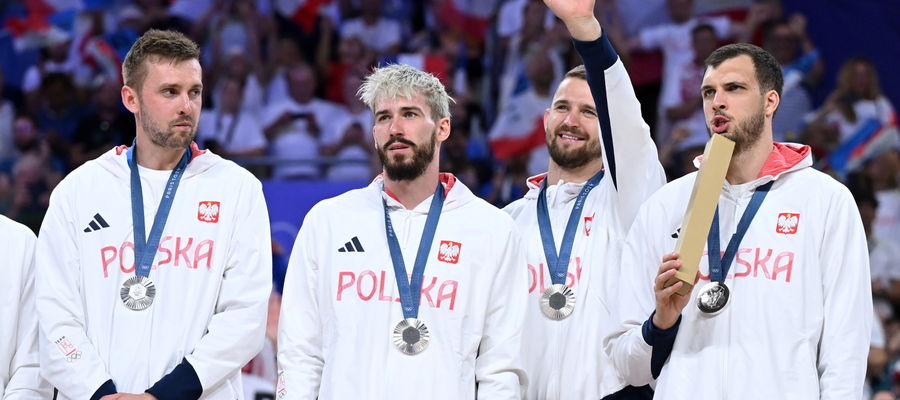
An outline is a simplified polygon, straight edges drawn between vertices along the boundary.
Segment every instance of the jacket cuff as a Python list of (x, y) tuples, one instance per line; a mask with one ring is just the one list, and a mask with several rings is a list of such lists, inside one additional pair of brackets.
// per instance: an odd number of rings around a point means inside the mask
[(163, 377), (150, 388), (145, 391), (154, 396), (159, 400), (174, 400), (199, 399), (203, 391), (202, 385), (196, 372), (192, 365), (185, 359), (178, 365), (168, 374)]
[(577, 52), (580, 54), (585, 65), (589, 64), (598, 66), (603, 70), (610, 68), (619, 59), (618, 55), (608, 39), (606, 35), (601, 35), (598, 39), (589, 42), (572, 39)]
[(660, 374), (662, 369), (673, 349), (674, 344), (682, 318), (680, 315), (674, 325), (667, 329), (658, 329), (652, 322), (655, 310), (648, 319), (644, 323), (642, 327), (642, 334), (644, 341), (652, 347), (651, 360), (651, 371), (653, 379), (657, 379)]
[(105, 382), (95, 391), (90, 400), (98, 400), (104, 396), (118, 393), (116, 387), (111, 379)]

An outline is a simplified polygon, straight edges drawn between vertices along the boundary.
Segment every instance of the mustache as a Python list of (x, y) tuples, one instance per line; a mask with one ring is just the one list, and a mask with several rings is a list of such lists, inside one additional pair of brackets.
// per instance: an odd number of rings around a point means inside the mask
[(383, 145), (383, 149), (386, 150), (392, 145), (396, 143), (399, 143), (404, 144), (411, 147), (416, 147), (415, 143), (407, 139), (400, 137), (394, 137), (388, 141)]
[(733, 120), (733, 117), (730, 115), (724, 112), (718, 110), (714, 112), (714, 117), (717, 116), (722, 116), (728, 118), (729, 120)]
[(169, 127), (172, 127), (183, 122), (188, 122), (192, 125), (195, 125), (193, 118), (189, 116), (179, 118), (169, 123)]
[(585, 135), (584, 131), (580, 128), (563, 124), (559, 126), (555, 129), (554, 134), (557, 135), (563, 132), (567, 132), (580, 135)]

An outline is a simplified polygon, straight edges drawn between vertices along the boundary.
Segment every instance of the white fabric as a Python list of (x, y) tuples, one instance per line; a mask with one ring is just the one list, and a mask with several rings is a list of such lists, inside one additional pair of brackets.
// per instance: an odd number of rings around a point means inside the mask
[[(320, 137), (332, 137), (336, 135), (330, 132), (334, 127), (332, 123), (341, 113), (340, 108), (333, 103), (324, 100), (314, 99), (305, 104), (301, 104), (289, 98), (278, 103), (270, 105), (263, 120), (263, 127), (268, 127), (275, 123), (284, 113), (299, 114), (313, 114), (320, 130), (318, 134), (311, 132), (307, 126), (308, 121), (304, 118), (298, 118), (283, 128), (271, 139), (269, 154), (278, 157), (297, 159), (316, 160), (319, 156)], [(295, 177), (318, 177), (320, 174), (318, 165), (309, 163), (301, 164), (293, 164), (281, 165), (273, 167), (273, 178), (280, 179)]]
[(243, 112), (239, 112), (235, 123), (235, 115), (224, 114), (217, 110), (206, 110), (202, 112), (198, 130), (198, 142), (202, 144), (205, 140), (216, 140), (227, 152), (242, 152), (257, 149), (264, 149), (267, 144), (265, 137), (262, 131), (262, 125), (254, 114)]
[[(622, 389), (626, 384), (617, 375), (603, 349), (601, 339), (613, 325), (612, 314), (617, 302), (609, 296), (618, 280), (615, 276), (622, 242), (641, 203), (666, 182), (648, 127), (641, 118), (640, 107), (626, 71), (620, 60), (605, 71), (607, 93), (594, 93), (595, 98), (605, 96), (609, 99), (611, 132), (616, 158), (617, 189), (613, 184), (612, 176), (606, 175), (587, 197), (578, 225), (571, 255), (567, 284), (574, 289), (577, 298), (574, 313), (563, 321), (549, 320), (539, 309), (539, 300), (543, 291), (552, 284), (537, 222), (536, 209), (542, 176), (529, 179), (527, 195), (503, 209), (513, 216), (525, 242), (525, 260), (529, 274), (526, 326), (523, 332), (523, 358), (529, 378), (528, 399), (598, 399)], [(561, 182), (548, 182), (547, 201), (556, 248), (559, 249), (568, 218), (584, 182)], [(604, 164), (608, 166), (607, 152), (603, 150)]]
[[(382, 191), (382, 179), (379, 175), (369, 186), (318, 203), (306, 216), (293, 249), (285, 283), (278, 338), (279, 395), (286, 399), (475, 399), (486, 399), (520, 399), (527, 382), (519, 362), (526, 293), (520, 289), (528, 282), (518, 235), (510, 217), (478, 198), (459, 181), (451, 184), (425, 268), (418, 318), (426, 324), (432, 337), (428, 346), (420, 355), (406, 356), (392, 343), (392, 330), (403, 317), (386, 236), (382, 198), (387, 202), (407, 271), (411, 273), (430, 204), (430, 197), (410, 211)], [(451, 263), (439, 258), (441, 243), (458, 242), (459, 249)], [(340, 252), (355, 237), (363, 249)]]
[(360, 39), (365, 46), (379, 53), (383, 53), (393, 46), (400, 44), (401, 38), (401, 27), (398, 22), (385, 18), (379, 18), (377, 22), (373, 25), (367, 25), (361, 17), (345, 21), (341, 27), (341, 37), (350, 37), (354, 36)]
[(38, 320), (35, 312), (34, 271), (34, 253), (36, 239), (34, 233), (26, 227), (0, 215), (0, 250), (4, 258), (4, 276), (0, 284), (0, 330), (0, 398), (7, 400), (22, 399), (48, 399), (52, 397), (52, 388), (40, 376), (40, 370), (38, 348)]
[[(271, 242), (267, 211), (260, 184), (250, 173), (208, 151), (190, 161), (178, 188), (150, 275), (158, 290), (153, 305), (140, 312), (127, 309), (118, 296), (123, 282), (133, 276), (134, 251), (130, 193), (130, 173), (124, 148), (116, 148), (74, 170), (54, 189), (37, 244), (37, 303), (40, 331), (42, 373), (60, 392), (59, 399), (87, 399), (110, 378), (120, 392), (142, 393), (186, 358), (198, 376), (203, 389), (203, 399), (241, 399), (240, 370), (262, 347), (271, 282)], [(148, 235), (170, 171), (141, 171), (146, 230)], [(201, 213), (201, 203), (219, 202), (218, 213)], [(99, 214), (110, 227), (92, 230), (90, 224)], [(67, 351), (76, 351), (80, 358), (66, 361)]]
[[(855, 399), (861, 396), (869, 347), (873, 310), (865, 236), (855, 203), (847, 188), (830, 177), (811, 168), (812, 161), (807, 148), (803, 160), (786, 170), (739, 185), (724, 184), (718, 204), (722, 247), (727, 244), (756, 187), (771, 181), (775, 182), (744, 237), (725, 282), (731, 290), (730, 301), (722, 313), (712, 317), (701, 314), (693, 300), (685, 307), (673, 350), (656, 384), (656, 396), (665, 399)], [(621, 327), (604, 342), (619, 371), (633, 385), (650, 383), (650, 346), (643, 340), (641, 326), (655, 309), (655, 296), (652, 287), (663, 255), (673, 251), (697, 173), (689, 174), (664, 186), (644, 204), (631, 229), (622, 255), (620, 294)], [(700, 259), (701, 280), (693, 287), (692, 300), (709, 277), (706, 258)], [(796, 225), (778, 224), (783, 213), (799, 214)]]

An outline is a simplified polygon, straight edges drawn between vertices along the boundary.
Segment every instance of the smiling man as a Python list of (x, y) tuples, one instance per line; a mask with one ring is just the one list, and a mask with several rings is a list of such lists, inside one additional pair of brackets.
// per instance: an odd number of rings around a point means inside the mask
[(644, 204), (629, 234), (622, 259), (621, 326), (610, 338), (608, 348), (622, 376), (631, 384), (645, 384), (658, 377), (656, 394), (663, 399), (848, 399), (861, 398), (871, 331), (872, 303), (866, 240), (859, 214), (850, 192), (841, 183), (813, 169), (809, 146), (773, 142), (772, 120), (780, 101), (782, 74), (776, 59), (761, 49), (748, 43), (722, 46), (708, 57), (700, 90), (707, 127), (715, 135), (723, 135), (736, 143), (707, 241), (708, 256), (701, 259), (697, 281), (688, 297), (676, 294), (683, 282), (666, 288), (664, 284), (682, 265), (674, 249), (697, 172), (665, 185)]
[(617, 375), (603, 349), (602, 337), (613, 327), (621, 245), (641, 203), (666, 182), (663, 170), (626, 70), (594, 17), (594, 0), (558, 1), (545, 0), (546, 4), (566, 25), (585, 64), (569, 71), (555, 92), (551, 105), (544, 113), (544, 125), (550, 158), (548, 172), (527, 179), (529, 190), (524, 197), (504, 208), (515, 220), (525, 242), (525, 265), (529, 273), (526, 327), (523, 333), (523, 357), (529, 379), (528, 399), (598, 399), (609, 396), (613, 398), (648, 399), (653, 396), (649, 388), (628, 387)]
[(131, 147), (119, 146), (73, 171), (55, 188), (39, 236), (36, 253), (36, 281), (42, 375), (59, 391), (58, 399), (233, 399), (241, 397), (240, 369), (262, 348), (271, 280), (271, 246), (267, 212), (259, 180), (235, 164), (196, 146), (192, 141), (196, 133), (202, 99), (201, 69), (197, 45), (178, 32), (150, 30), (136, 41), (123, 62), (122, 102), (135, 115), (137, 138)]
[(373, 139), (385, 171), (368, 186), (318, 203), (306, 216), (293, 249), (285, 283), (278, 339), (280, 376), (277, 395), (285, 399), (476, 399), (520, 399), (526, 383), (519, 361), (525, 293), (521, 289), (527, 278), (523, 270), (519, 240), (509, 216), (480, 199), (452, 175), (438, 172), (440, 145), (451, 135), (449, 97), (437, 77), (404, 65), (393, 65), (375, 70), (363, 83), (359, 95), (374, 113)]

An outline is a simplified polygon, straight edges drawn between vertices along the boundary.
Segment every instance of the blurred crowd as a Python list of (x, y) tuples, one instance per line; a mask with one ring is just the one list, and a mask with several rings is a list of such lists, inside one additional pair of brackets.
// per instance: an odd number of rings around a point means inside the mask
[[(51, 190), (67, 172), (119, 144), (130, 144), (136, 132), (133, 117), (120, 105), (121, 61), (134, 39), (148, 28), (175, 29), (189, 34), (203, 48), (204, 104), (197, 140), (201, 147), (243, 164), (261, 179), (299, 179), (367, 181), (381, 170), (369, 134), (373, 115), (355, 94), (363, 77), (374, 66), (400, 62), (416, 66), (440, 77), (456, 100), (451, 109), (453, 133), (442, 149), (442, 170), (451, 172), (490, 202), (500, 207), (524, 195), (526, 177), (545, 171), (548, 161), (542, 117), (564, 72), (580, 63), (564, 26), (553, 17), (541, 0), (124, 0), (47, 1), (7, 0), (0, 5), (0, 46), (14, 49), (0, 60), (0, 212), (37, 230), (47, 206)], [(823, 82), (823, 54), (829, 51), (807, 35), (807, 18), (801, 14), (786, 15), (779, 0), (740, 0), (720, 2), (680, 0), (597, 0), (597, 15), (628, 69), (670, 180), (694, 170), (693, 162), (708, 138), (699, 89), (705, 57), (722, 43), (751, 42), (768, 50), (784, 68), (784, 90), (774, 124), (775, 140), (810, 144), (818, 167), (846, 183), (857, 200), (869, 240), (871, 270), (879, 325), (874, 329), (866, 398), (893, 399), (900, 391), (900, 157), (896, 110), (882, 92), (876, 67), (866, 58), (850, 58), (841, 65), (836, 82)], [(275, 376), (272, 352), (244, 369), (266, 386)], [(813, 93), (834, 86), (824, 100), (814, 101)], [(277, 324), (277, 298), (271, 309)]]

